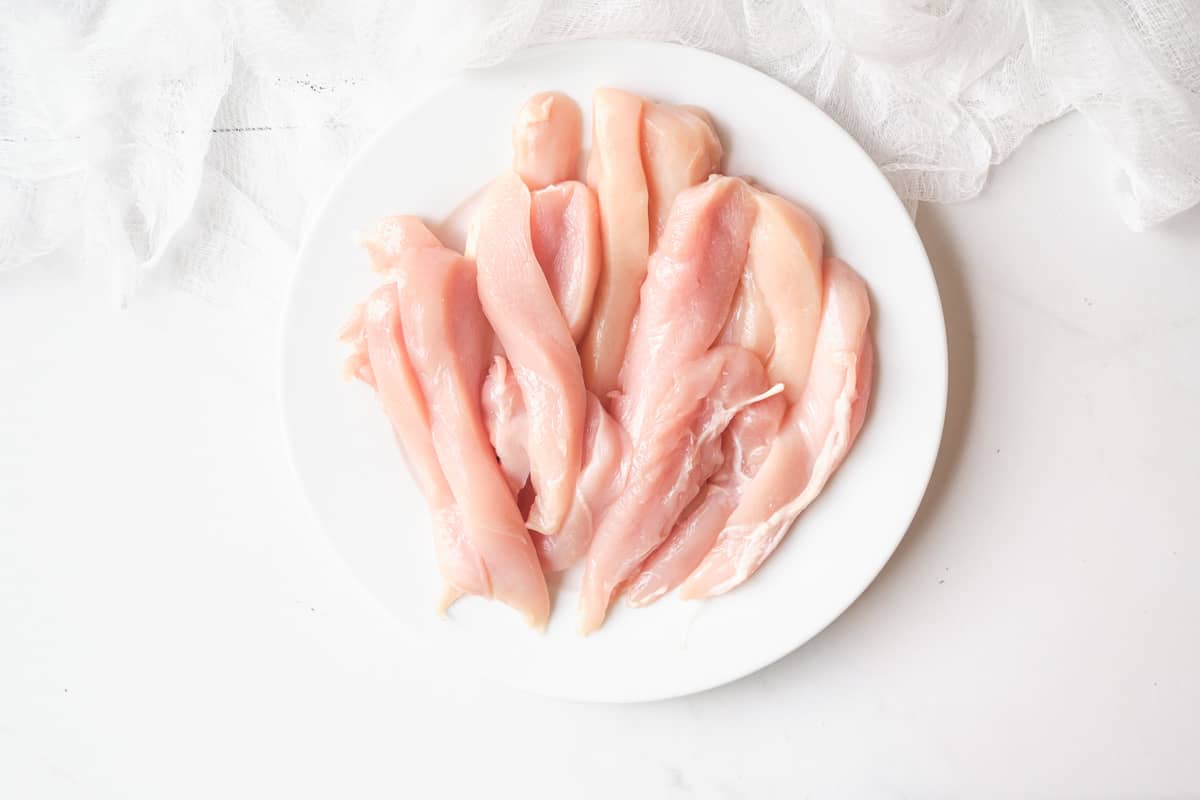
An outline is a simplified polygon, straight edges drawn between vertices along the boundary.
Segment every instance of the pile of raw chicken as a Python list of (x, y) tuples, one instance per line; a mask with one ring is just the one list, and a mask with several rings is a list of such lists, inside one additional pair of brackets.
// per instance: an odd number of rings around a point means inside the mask
[(447, 585), (443, 609), (464, 593), (494, 598), (521, 612), (536, 628), (545, 626), (551, 609), (546, 575), (583, 563), (578, 612), (581, 632), (597, 630), (618, 593), (638, 607), (677, 589), (685, 599), (726, 593), (753, 575), (841, 463), (863, 422), (871, 382), (873, 351), (868, 332), (869, 302), (865, 284), (849, 266), (823, 255), (822, 232), (804, 210), (739, 178), (720, 175), (723, 147), (707, 114), (698, 108), (655, 103), (623, 91), (602, 88), (594, 93), (592, 143), (581, 183), (581, 113), (562, 93), (537, 94), (521, 108), (513, 128), (513, 169), (493, 181), (482, 196), (461, 253), (448, 248), (418, 218), (386, 217), (363, 239), (374, 268), (386, 279), (354, 313), (340, 335), (353, 346), (346, 372), (373, 387), (430, 507), (438, 565)]

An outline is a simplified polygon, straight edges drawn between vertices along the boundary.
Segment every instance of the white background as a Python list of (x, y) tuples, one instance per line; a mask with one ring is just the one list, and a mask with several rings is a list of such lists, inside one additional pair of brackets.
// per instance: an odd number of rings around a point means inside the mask
[(1119, 223), (1095, 138), (1076, 117), (1035, 132), (977, 199), (957, 206), (921, 206), (917, 224), (933, 261), (947, 317), (951, 365), (948, 427), (931, 489), (905, 542), (872, 588), (821, 636), (771, 668), (731, 685), (690, 698), (635, 706), (591, 706), (545, 700), (485, 684), (406, 645), (382, 610), (356, 583), (307, 516), (286, 461), (277, 407), (276, 342), (216, 309), (169, 294), (122, 312), (98, 290), (103, 265), (70, 262), (0, 275), (0, 797), (591, 797), (1200, 796), (1200, 321), (1200, 209), (1139, 235)]

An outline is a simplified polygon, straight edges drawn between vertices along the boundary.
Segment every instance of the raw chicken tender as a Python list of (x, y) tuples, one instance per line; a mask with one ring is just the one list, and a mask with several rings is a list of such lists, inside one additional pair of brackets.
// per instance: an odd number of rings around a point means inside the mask
[(694, 499), (704, 482), (722, 464), (721, 436), (731, 419), (743, 408), (769, 397), (764, 369), (753, 353), (736, 346), (722, 346), (681, 367), (634, 447), (623, 491), (600, 518), (587, 558), (580, 597), (579, 620), (581, 633), (592, 632), (602, 624), (612, 597), (620, 585), (635, 574), (643, 559), (662, 543), (681, 511)]
[[(446, 509), (445, 488), (449, 489), (461, 535), (455, 543), (464, 559), (475, 562), (474, 577), (450, 569), (447, 577), (456, 590), (494, 597), (522, 612), (533, 626), (544, 626), (550, 609), (547, 589), (533, 546), (486, 433), (480, 398), (493, 347), (492, 336), (475, 291), (475, 267), (463, 257), (437, 245), (435, 237), (414, 218), (390, 218), (365, 243), (377, 267), (392, 279), (393, 293), (385, 284), (368, 304), (365, 315), (368, 353), (376, 385), (411, 458), (420, 463), (419, 474), (424, 474), (427, 496), (436, 499), (435, 516)], [(431, 447), (442, 476), (433, 471), (427, 448)]]
[(707, 113), (698, 108), (654, 103), (647, 103), (644, 111), (642, 129), (642, 158), (647, 180), (651, 244), (657, 242), (661, 236), (676, 197), (680, 192), (705, 180), (718, 171), (723, 154), (723, 148)]
[(352, 343), (355, 349), (347, 360), (348, 374), (358, 378), (373, 388), (400, 444), (408, 465), (430, 508), (437, 562), (447, 586), (442, 601), (443, 608), (461, 594), (491, 595), (486, 569), (463, 532), (461, 515), (434, 451), (425, 400), (406, 350), (400, 325), (396, 284), (388, 283), (375, 289), (341, 332), (341, 338)]
[(798, 399), (807, 379), (821, 314), (823, 238), (819, 228), (808, 214), (785, 199), (756, 189), (753, 193), (756, 213), (740, 288), (720, 340), (746, 346), (764, 359), (771, 381), (783, 383), (790, 403)]
[(569, 181), (541, 189), (532, 193), (531, 231), (533, 250), (575, 342), (580, 342), (587, 331), (602, 260), (598, 210), (594, 194), (586, 185), (576, 181)]
[(530, 527), (548, 535), (557, 534), (574, 500), (581, 463), (587, 400), (579, 357), (564, 318), (535, 257), (530, 233), (531, 201), (529, 190), (514, 172), (497, 178), (486, 194), (480, 214), (476, 257), (479, 299), (511, 366), (528, 414), (530, 478), (537, 496), (529, 521)]
[(649, 273), (641, 289), (641, 298), (636, 325), (620, 375), (621, 393), (616, 404), (618, 417), (636, 444), (645, 420), (675, 379), (675, 371), (706, 352), (721, 331), (743, 271), (755, 209), (750, 188), (739, 178), (717, 177), (679, 194), (659, 245), (649, 264)]
[(717, 170), (724, 152), (707, 113), (695, 108), (652, 103), (629, 93), (601, 88), (593, 96), (593, 142), (586, 178), (598, 197), (604, 257), (590, 327), (581, 349), (587, 386), (604, 400), (617, 386), (651, 249), (662, 235), (677, 194), (703, 181)]
[[(534, 532), (532, 536), (544, 568), (550, 572), (559, 572), (575, 564), (584, 554), (590, 544), (599, 513), (610, 504), (621, 489), (629, 446), (625, 432), (603, 407), (595, 396), (588, 393), (588, 406), (585, 426), (582, 466), (573, 502), (558, 533), (548, 536)], [(528, 443), (528, 418), (519, 389), (505, 359), (498, 355), (485, 382), (483, 403), (489, 436), (513, 491), (520, 499), (524, 491), (533, 489), (526, 482), (529, 476)]]
[(587, 387), (603, 400), (617, 387), (617, 380), (650, 250), (647, 183), (641, 156), (641, 126), (644, 101), (636, 95), (613, 89), (599, 89), (593, 95), (593, 136), (586, 181), (595, 191), (599, 205), (603, 260), (589, 328), (580, 349)]
[(580, 155), (582, 126), (580, 109), (571, 98), (559, 92), (544, 92), (532, 96), (520, 110), (512, 130), (513, 158), (513, 170), (534, 190), (575, 178)]
[[(753, 188), (752, 193), (756, 212), (741, 280), (720, 340), (742, 345), (758, 355), (767, 366), (769, 381), (783, 385), (787, 402), (799, 399), (806, 382), (820, 314), (822, 277), (821, 264), (822, 239), (819, 229), (807, 214), (784, 199)], [(726, 462), (679, 521), (668, 539), (646, 562), (630, 590), (629, 601), (636, 606), (649, 603), (676, 587), (702, 562), (770, 450), (787, 403), (782, 396), (743, 411), (725, 434)]]
[(596, 523), (622, 489), (629, 451), (629, 444), (625, 432), (603, 407), (597, 398), (589, 392), (587, 421), (585, 429), (583, 464), (577, 487), (575, 500), (559, 533), (553, 536), (533, 534), (534, 542), (545, 569), (550, 572), (558, 572), (573, 566), (587, 551), (593, 537)]
[(722, 463), (681, 516), (666, 540), (643, 564), (627, 595), (628, 602), (635, 606), (647, 605), (675, 588), (696, 568), (711, 549), (730, 514), (738, 504), (745, 487), (757, 472), (770, 450), (786, 407), (783, 395), (776, 395), (741, 410), (733, 419), (722, 438)]
[(485, 379), (481, 399), (485, 425), (502, 470), (514, 494), (521, 491), (529, 479), (530, 467), (528, 452), (528, 418), (515, 376), (507, 360), (502, 355), (496, 355)]
[(869, 397), (874, 353), (868, 332), (870, 306), (864, 282), (852, 269), (834, 258), (826, 261), (823, 309), (809, 376), (799, 400), (791, 406), (767, 458), (744, 492), (744, 499), (730, 517), (715, 544), (698, 567), (679, 588), (684, 598), (709, 597), (730, 590), (748, 578), (774, 550), (799, 514), (812, 502), (845, 456), (862, 425)]

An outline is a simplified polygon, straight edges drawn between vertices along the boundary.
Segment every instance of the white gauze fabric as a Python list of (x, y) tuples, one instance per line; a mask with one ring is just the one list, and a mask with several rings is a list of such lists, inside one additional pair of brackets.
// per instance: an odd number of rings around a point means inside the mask
[(527, 45), (597, 37), (635, 37), (678, 42), (736, 58), (786, 83), (821, 107), (860, 141), (906, 200), (946, 202), (970, 198), (981, 190), (991, 166), (1005, 159), (1031, 130), (1073, 108), (1081, 112), (1110, 148), (1119, 209), (1128, 226), (1143, 229), (1200, 201), (1200, 4), (1195, 0), (865, 0), (851, 4), (834, 0), (527, 0), (514, 2), (302, 0), (9, 0), (0, 16), (0, 268), (20, 266), (67, 247), (113, 275), (124, 293), (157, 274), (223, 306), (251, 307), (281, 292), (296, 245), (320, 198), (356, 149), (435, 73), (495, 64)]

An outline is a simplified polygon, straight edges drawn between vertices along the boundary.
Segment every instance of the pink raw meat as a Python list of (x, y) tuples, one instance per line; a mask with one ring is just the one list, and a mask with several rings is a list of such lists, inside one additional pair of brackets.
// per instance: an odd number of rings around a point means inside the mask
[[(435, 237), (415, 218), (388, 218), (365, 243), (377, 268), (394, 281), (394, 305), (385, 285), (366, 310), (368, 352), (377, 388), (384, 386), (384, 369), (393, 369), (395, 393), (386, 405), (412, 459), (422, 462), (418, 470), (434, 488), (433, 495), (445, 509), (444, 486), (449, 488), (462, 530), (461, 541), (478, 567), (476, 579), (468, 586), (451, 577), (457, 589), (498, 599), (523, 613), (532, 626), (544, 627), (549, 611), (548, 593), (533, 546), (485, 429), (480, 399), (485, 373), (492, 357), (493, 338), (476, 294), (474, 266), (467, 259), (438, 245)], [(439, 486), (427, 453), (431, 445), (445, 485)]]
[(375, 289), (341, 332), (341, 338), (352, 343), (354, 350), (347, 360), (348, 371), (373, 388), (400, 444), (408, 465), (430, 508), (438, 567), (447, 585), (442, 601), (443, 608), (463, 593), (488, 596), (490, 592), (487, 570), (464, 535), (461, 516), (433, 448), (426, 404), (406, 350), (400, 325), (397, 290), (392, 282)]
[(683, 582), (709, 552), (729, 516), (739, 503), (744, 488), (754, 477), (770, 450), (786, 407), (783, 395), (776, 395), (741, 410), (733, 419), (722, 438), (722, 463), (678, 520), (666, 541), (643, 563), (627, 594), (628, 603), (635, 606), (647, 605), (670, 591)]
[(714, 177), (705, 183), (683, 191), (676, 200), (658, 248), (650, 260), (648, 274), (642, 288), (637, 320), (620, 375), (621, 394), (616, 403), (617, 415), (636, 446), (644, 422), (674, 380), (676, 370), (705, 354), (721, 331), (743, 270), (755, 211), (750, 189), (740, 178)]
[(721, 434), (741, 409), (770, 397), (764, 370), (758, 358), (743, 348), (731, 345), (719, 347), (677, 369), (670, 387), (647, 420), (641, 438), (634, 443), (626, 481), (621, 494), (602, 515), (587, 556), (579, 607), (580, 630), (586, 634), (601, 626), (612, 598), (621, 584), (635, 574), (641, 562), (663, 542), (681, 511), (692, 501), (707, 478), (721, 465)]
[(486, 194), (480, 214), (476, 256), (479, 300), (511, 365), (528, 414), (530, 476), (537, 496), (529, 521), (531, 528), (550, 535), (558, 532), (572, 504), (581, 465), (583, 435), (587, 401), (579, 357), (565, 321), (534, 254), (530, 231), (531, 200), (529, 190), (514, 172), (497, 178)]
[[(566, 570), (581, 558), (590, 544), (596, 519), (620, 491), (629, 447), (625, 432), (603, 407), (595, 396), (589, 393), (581, 471), (573, 503), (559, 532), (551, 536), (532, 534), (544, 568), (551, 573)], [(532, 505), (532, 487), (526, 483), (529, 473), (528, 444), (528, 418), (519, 389), (505, 359), (497, 356), (485, 382), (483, 403), (488, 431), (502, 468), (519, 500), (528, 493), (524, 509), (528, 514)]]
[(868, 332), (870, 309), (865, 283), (852, 269), (834, 258), (826, 261), (823, 309), (809, 376), (800, 398), (791, 406), (765, 462), (745, 490), (743, 500), (730, 517), (715, 544), (698, 567), (680, 587), (680, 595), (687, 598), (709, 597), (730, 590), (748, 578), (774, 550), (799, 514), (812, 502), (845, 456), (862, 425), (869, 396), (873, 363), (873, 349)]
[(531, 231), (533, 250), (575, 342), (580, 342), (587, 331), (601, 265), (601, 249), (598, 208), (592, 190), (578, 181), (568, 181), (535, 191), (532, 195)]
[(485, 379), (481, 399), (485, 425), (502, 470), (515, 495), (527, 484), (530, 473), (528, 450), (528, 418), (515, 376), (507, 360), (502, 355), (496, 355)]
[(642, 124), (642, 160), (646, 175), (648, 191), (648, 212), (650, 224), (650, 243), (657, 242), (661, 236), (676, 196), (685, 189), (702, 182), (718, 171), (723, 154), (723, 148), (707, 113), (699, 108), (655, 103), (646, 103)]
[(575, 501), (559, 533), (553, 536), (533, 535), (544, 568), (550, 572), (559, 572), (575, 564), (587, 551), (593, 537), (595, 525), (601, 515), (621, 490), (629, 449), (628, 440), (624, 430), (608, 413), (596, 397), (590, 393), (584, 443), (583, 465), (576, 491)]
[(519, 112), (512, 131), (513, 157), (513, 170), (534, 190), (575, 178), (580, 155), (582, 126), (580, 109), (571, 98), (559, 92), (542, 92), (529, 98)]
[[(756, 189), (752, 191), (756, 212), (741, 280), (720, 340), (738, 344), (755, 352), (766, 365), (770, 382), (783, 384), (788, 400), (798, 400), (806, 383), (820, 315), (822, 275), (821, 263), (822, 235), (807, 213), (781, 198)], [(702, 562), (770, 450), (788, 402), (781, 396), (747, 409), (734, 420), (724, 438), (726, 461), (683, 515), (667, 540), (646, 562), (627, 595), (634, 606), (649, 603), (676, 587)]]
[(593, 137), (586, 182), (595, 191), (599, 205), (603, 260), (589, 329), (580, 348), (587, 387), (604, 401), (615, 388), (650, 250), (647, 184), (641, 157), (641, 123), (645, 101), (636, 95), (613, 89), (598, 89), (593, 96)]

